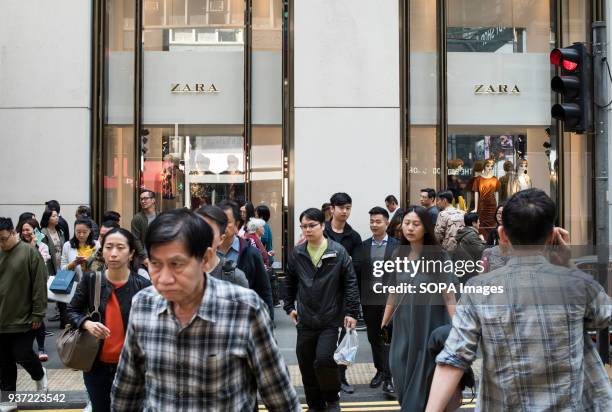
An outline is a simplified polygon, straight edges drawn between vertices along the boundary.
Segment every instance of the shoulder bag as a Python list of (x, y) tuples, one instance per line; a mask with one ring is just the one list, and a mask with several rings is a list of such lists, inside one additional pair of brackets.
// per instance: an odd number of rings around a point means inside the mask
[[(96, 338), (90, 332), (74, 327), (69, 323), (64, 330), (60, 333), (57, 339), (57, 349), (59, 357), (63, 364), (70, 368), (89, 372), (92, 368), (100, 347), (100, 339)], [(94, 311), (89, 314), (89, 318), (95, 315), (100, 319), (99, 309), (101, 296), (101, 273), (96, 271), (95, 276)]]

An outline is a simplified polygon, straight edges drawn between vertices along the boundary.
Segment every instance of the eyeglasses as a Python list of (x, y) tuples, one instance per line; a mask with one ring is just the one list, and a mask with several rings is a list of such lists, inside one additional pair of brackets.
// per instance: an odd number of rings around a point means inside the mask
[(300, 225), (299, 227), (303, 230), (312, 229), (316, 228), (321, 223), (314, 223), (312, 224)]
[(1, 237), (0, 239), (0, 243), (5, 243), (9, 241), (12, 237), (12, 235), (7, 236), (9, 237)]

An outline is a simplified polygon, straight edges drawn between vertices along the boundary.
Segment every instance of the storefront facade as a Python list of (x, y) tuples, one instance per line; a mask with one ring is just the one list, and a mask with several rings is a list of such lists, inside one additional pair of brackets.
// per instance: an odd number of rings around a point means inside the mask
[(545, 190), (559, 205), (559, 223), (570, 229), (574, 244), (593, 244), (592, 136), (566, 133), (550, 118), (552, 69), (547, 56), (553, 47), (590, 40), (590, 21), (602, 17), (600, 8), (585, 0), (497, 0), (493, 1), (425, 0), (375, 2), (360, 0), (100, 0), (93, 2), (91, 113), (90, 201), (98, 217), (104, 210), (117, 210), (124, 216), (122, 224), (127, 227), (138, 206), (138, 191), (144, 188), (155, 190), (160, 211), (180, 207), (194, 208), (228, 199), (269, 205), (276, 252), (282, 257), (299, 235), (297, 217), (305, 207), (319, 207), (333, 192), (346, 191), (354, 197), (352, 224), (363, 236), (368, 236), (367, 211), (393, 193), (403, 205), (418, 202), (421, 188), (451, 189), (460, 205), (469, 211), (476, 195), (490, 190), (475, 183), (475, 173), (491, 158), (496, 204), (520, 188), (535, 187)]

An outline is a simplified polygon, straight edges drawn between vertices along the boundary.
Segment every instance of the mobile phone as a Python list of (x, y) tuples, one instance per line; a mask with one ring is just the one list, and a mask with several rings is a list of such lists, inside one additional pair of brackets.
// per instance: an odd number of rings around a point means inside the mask
[(44, 237), (44, 233), (43, 235), (36, 227), (34, 230), (34, 234), (36, 241), (37, 244), (40, 244), (42, 241)]

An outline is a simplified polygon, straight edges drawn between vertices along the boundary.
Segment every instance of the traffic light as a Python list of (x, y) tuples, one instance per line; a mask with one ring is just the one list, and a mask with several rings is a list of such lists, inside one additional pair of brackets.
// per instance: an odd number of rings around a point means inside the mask
[(148, 143), (149, 141), (149, 130), (144, 128), (141, 132), (141, 149), (142, 155), (146, 155), (148, 151), (149, 147)]
[(583, 44), (577, 42), (571, 46), (552, 50), (550, 54), (550, 63), (560, 68), (560, 76), (553, 77), (551, 81), (551, 89), (562, 96), (562, 103), (552, 105), (551, 114), (553, 118), (563, 121), (565, 126), (565, 131), (580, 133), (586, 133), (592, 126), (592, 66), (591, 57)]

